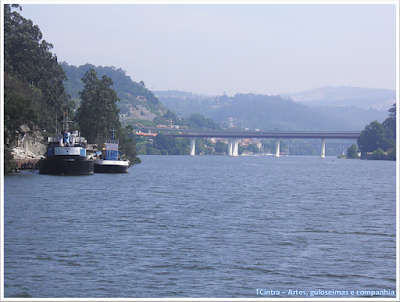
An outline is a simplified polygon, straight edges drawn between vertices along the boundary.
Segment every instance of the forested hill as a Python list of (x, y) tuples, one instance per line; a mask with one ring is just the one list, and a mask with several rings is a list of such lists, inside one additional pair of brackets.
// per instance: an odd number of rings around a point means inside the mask
[(132, 81), (130, 77), (126, 75), (126, 72), (120, 68), (96, 66), (89, 64), (82, 65), (78, 67), (70, 65), (66, 62), (62, 62), (61, 65), (67, 76), (68, 80), (64, 81), (64, 85), (67, 93), (71, 95), (72, 99), (77, 103), (79, 103), (79, 92), (81, 92), (84, 86), (82, 79), (86, 72), (90, 69), (94, 69), (100, 79), (104, 74), (113, 80), (113, 87), (121, 101), (116, 104), (120, 110), (120, 114), (124, 115), (128, 115), (133, 112), (140, 110), (142, 113), (144, 108), (156, 115), (162, 113), (166, 112), (166, 108), (161, 104), (156, 96), (149, 90), (145, 87), (145, 83), (141, 80), (139, 83)]
[(387, 116), (387, 111), (381, 111), (374, 109), (368, 109), (351, 106), (334, 107), (326, 106), (310, 107), (305, 104), (293, 101), (291, 98), (285, 98), (281, 96), (270, 96), (259, 94), (237, 94), (233, 97), (229, 97), (225, 94), (221, 96), (204, 96), (186, 92), (172, 91), (154, 91), (161, 102), (177, 114), (184, 117), (196, 112), (214, 120), (214, 121), (226, 126), (232, 126), (244, 128), (257, 128), (267, 130), (278, 130), (307, 131), (311, 130), (320, 131), (353, 130), (362, 130), (370, 121), (377, 120), (381, 123)]
[(267, 130), (281, 130), (304, 131), (314, 130), (317, 131), (329, 131), (362, 130), (369, 121), (374, 120), (384, 120), (387, 116), (387, 112), (374, 110), (369, 110), (353, 107), (340, 107), (336, 108), (320, 107), (310, 107), (294, 101), (289, 98), (283, 98), (280, 96), (272, 96), (249, 94), (236, 94), (235, 97), (231, 97), (229, 105), (223, 108), (220, 108), (213, 113), (212, 119), (217, 122), (222, 122), (227, 121), (230, 117), (235, 122), (243, 127), (250, 127), (259, 128)]

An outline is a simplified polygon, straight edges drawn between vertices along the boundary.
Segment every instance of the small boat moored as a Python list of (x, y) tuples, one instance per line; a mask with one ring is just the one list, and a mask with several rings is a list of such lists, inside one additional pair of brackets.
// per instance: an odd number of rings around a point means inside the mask
[(129, 173), (130, 161), (128, 160), (122, 160), (119, 156), (118, 148), (119, 144), (119, 141), (114, 139), (114, 131), (116, 130), (112, 130), (112, 135), (111, 140), (106, 141), (105, 146), (102, 150), (97, 152), (94, 162), (94, 173)]

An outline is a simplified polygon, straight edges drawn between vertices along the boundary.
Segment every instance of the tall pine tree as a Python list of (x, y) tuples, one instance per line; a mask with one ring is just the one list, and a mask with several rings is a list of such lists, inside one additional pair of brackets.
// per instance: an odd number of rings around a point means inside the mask
[(76, 115), (76, 120), (78, 123), (83, 136), (90, 142), (96, 142), (110, 136), (110, 130), (113, 129), (118, 130), (121, 126), (118, 115), (119, 111), (117, 107), (116, 102), (120, 100), (117, 96), (116, 92), (111, 88), (113, 82), (110, 77), (104, 76), (100, 79), (99, 79), (95, 70), (91, 69), (86, 72), (82, 80), (85, 85), (83, 90), (79, 94), (82, 101)]
[(44, 40), (39, 27), (30, 20), (23, 18), (15, 9), (23, 10), (18, 4), (4, 4), (4, 112), (5, 134), (6, 143), (11, 143), (19, 134), (23, 134), (20, 127), (25, 124), (30, 126), (34, 125), (40, 129), (44, 129), (50, 132), (55, 132), (56, 120), (69, 105), (67, 95), (64, 89), (63, 81), (67, 79), (62, 67), (58, 64), (56, 56), (50, 52), (53, 46)]

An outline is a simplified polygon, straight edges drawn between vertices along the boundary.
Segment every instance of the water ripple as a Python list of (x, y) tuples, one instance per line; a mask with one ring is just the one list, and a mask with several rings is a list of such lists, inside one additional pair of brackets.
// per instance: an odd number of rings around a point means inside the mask
[(23, 173), (5, 178), (4, 209), (4, 297), (37, 298), (65, 297), (88, 298), (161, 298), (165, 297), (188, 298), (256, 298), (256, 288), (312, 290), (319, 289), (396, 289), (396, 169), (394, 162), (338, 160), (333, 165), (330, 159), (291, 157), (277, 159), (270, 157), (144, 156), (142, 164), (132, 167), (127, 175), (95, 175), (88, 177), (57, 177)]

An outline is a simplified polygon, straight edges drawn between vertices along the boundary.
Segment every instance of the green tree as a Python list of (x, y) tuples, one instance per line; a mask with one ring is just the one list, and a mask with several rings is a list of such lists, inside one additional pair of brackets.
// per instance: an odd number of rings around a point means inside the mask
[(256, 144), (249, 144), (247, 149), (251, 152), (255, 153), (259, 153), (260, 151), (260, 149), (258, 148)]
[(368, 124), (357, 139), (357, 143), (360, 149), (362, 154), (368, 152), (372, 152), (379, 149), (379, 148), (385, 151), (392, 147), (393, 147), (393, 143), (388, 139), (386, 130), (384, 126), (380, 123), (376, 121), (372, 121), (369, 125)]
[(116, 136), (119, 141), (119, 145), (121, 153), (123, 153), (125, 157), (129, 159), (131, 163), (136, 164), (137, 164), (141, 162), (140, 158), (137, 157), (136, 145), (136, 141), (134, 138), (132, 126), (129, 125), (124, 128), (120, 128), (117, 132)]
[(166, 119), (171, 119), (173, 123), (176, 123), (178, 120), (177, 116), (176, 115), (176, 114), (169, 110), (167, 110), (167, 111), (163, 117)]
[(116, 104), (119, 99), (115, 91), (111, 87), (113, 84), (112, 79), (104, 75), (101, 80), (97, 78), (97, 73), (92, 69), (88, 70), (82, 80), (85, 85), (83, 91), (79, 93), (82, 100), (77, 112), (76, 119), (82, 133), (87, 139), (87, 140), (92, 142), (109, 137), (109, 131), (112, 129), (118, 130), (121, 126), (118, 115), (119, 111)]
[(227, 151), (227, 144), (226, 144), (222, 142), (217, 142), (214, 147), (215, 152), (220, 153), (226, 153)]
[(394, 105), (387, 111), (389, 111), (389, 115), (387, 119), (383, 122), (383, 125), (388, 133), (388, 136), (393, 139), (396, 140), (396, 103), (394, 103)]
[(372, 155), (372, 159), (377, 160), (381, 160), (383, 158), (384, 152), (381, 148), (379, 148), (373, 152)]
[(184, 121), (184, 125), (191, 127), (189, 128), (208, 129), (214, 129), (216, 130), (222, 128), (212, 120), (210, 118), (206, 118), (203, 116), (199, 114), (192, 114), (189, 118)]
[(347, 157), (353, 159), (359, 158), (358, 154), (357, 150), (358, 152), (356, 144), (352, 144), (352, 146), (347, 149)]
[[(169, 137), (162, 133), (158, 133), (156, 137), (154, 138), (152, 148), (159, 150), (161, 155), (180, 155), (189, 154), (189, 140), (183, 138), (179, 138)], [(157, 154), (159, 153), (154, 153), (154, 150), (150, 149), (146, 149), (147, 154)]]
[(19, 136), (24, 134), (21, 128), (22, 125), (26, 125), (31, 128), (33, 128), (37, 117), (36, 112), (32, 109), (33, 90), (26, 84), (19, 81), (17, 77), (11, 77), (7, 72), (4, 76), (4, 141), (5, 145), (11, 145)]
[[(33, 24), (33, 22), (22, 17), (17, 11), (13, 11), (13, 9), (23, 10), (18, 4), (13, 5), (5, 4), (4, 7), (4, 69), (5, 73), (23, 83), (28, 84), (31, 90), (38, 90), (40, 97), (32, 99), (26, 110), (35, 110), (38, 114), (35, 123), (38, 127), (54, 132), (56, 123), (55, 120), (62, 112), (68, 104), (68, 97), (65, 92), (63, 83), (67, 78), (62, 68), (57, 61), (57, 57), (50, 52), (53, 46), (44, 40), (41, 32), (38, 26)], [(7, 102), (6, 107), (12, 104)]]

